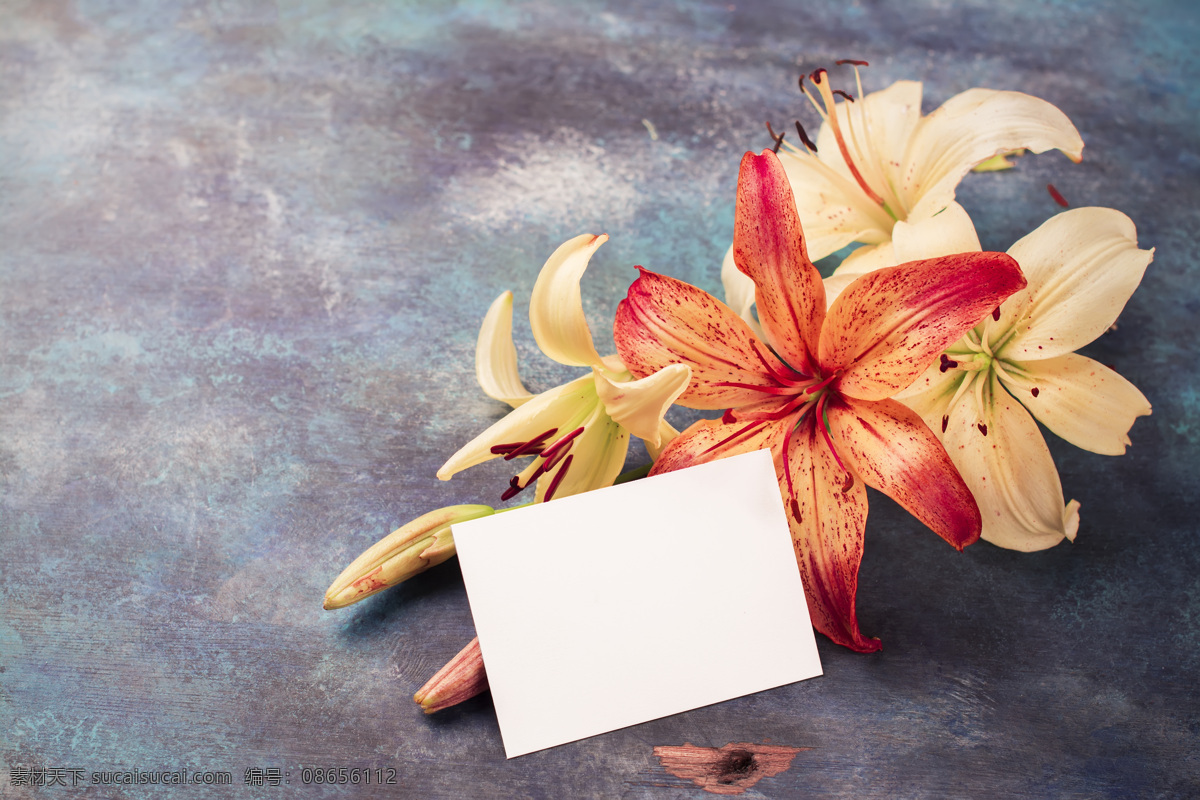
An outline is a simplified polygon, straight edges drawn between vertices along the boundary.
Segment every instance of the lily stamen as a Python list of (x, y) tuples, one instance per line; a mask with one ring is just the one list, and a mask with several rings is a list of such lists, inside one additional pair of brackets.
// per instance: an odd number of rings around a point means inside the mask
[(570, 443), (578, 436), (583, 433), (585, 429), (581, 426), (562, 437), (557, 441), (542, 451), (541, 455), (548, 460), (552, 459), (559, 450), (565, 446), (569, 447)]
[(571, 449), (573, 442), (568, 441), (564, 447), (556, 449), (553, 453), (545, 457), (544, 470), (547, 472), (552, 471), (567, 455)]
[(759, 427), (764, 423), (756, 420), (745, 426), (726, 438), (707, 448), (704, 453), (710, 452), (740, 437), (753, 428)]
[(785, 134), (783, 132), (776, 134), (769, 120), (766, 123), (767, 130), (774, 143), (772, 151), (777, 154), (783, 142)]
[(840, 376), (843, 370), (839, 370), (828, 377), (813, 385), (806, 388), (805, 391), (808, 394), (813, 394), (823, 389)]
[(795, 393), (796, 389), (794, 386), (785, 386), (775, 387), (727, 381), (713, 383), (715, 386), (746, 389), (766, 394), (779, 395), (790, 395)]
[(815, 154), (818, 152), (816, 145), (809, 137), (799, 121), (795, 121), (796, 129), (799, 137), (805, 146)]
[(782, 384), (789, 386), (797, 386), (812, 377), (799, 372), (785, 362), (783, 362), (783, 367), (792, 373), (792, 377), (782, 374), (759, 349), (757, 342), (751, 342), (752, 348), (767, 371), (775, 380)]
[(568, 455), (561, 467), (554, 475), (547, 490), (544, 500), (546, 502), (550, 501), (566, 474), (573, 460), (574, 455)]
[(490, 447), (490, 452), (497, 455), (504, 454), (505, 460), (509, 460), (526, 455), (537, 455), (541, 453), (542, 447), (546, 440), (557, 432), (558, 428), (553, 428), (525, 442), (521, 442), (497, 445)]
[(859, 97), (865, 97), (861, 80), (860, 67), (869, 67), (869, 62), (860, 60), (846, 59), (836, 60), (835, 64), (839, 66), (850, 64), (854, 70), (856, 81), (856, 85)]
[(840, 456), (829, 432), (828, 425), (825, 419), (824, 410), (829, 394), (827, 393), (822, 395), (816, 407), (814, 424), (819, 428), (828, 447), (836, 462), (843, 471), (848, 471)]
[(845, 163), (858, 184), (870, 199), (881, 207), (886, 209), (886, 204), (883, 198), (871, 188), (859, 170), (851, 154), (836, 113), (836, 103), (827, 78), (828, 72), (822, 68), (813, 72), (810, 77), (828, 111), (823, 117), (829, 124)]
[[(769, 413), (749, 414), (739, 414), (735, 416), (732, 409), (728, 410), (723, 418), (727, 423), (739, 421), (767, 422), (781, 420), (792, 414), (805, 405), (815, 404), (815, 399), (807, 397), (802, 393), (797, 395), (790, 401), (778, 410)], [(807, 410), (803, 408), (798, 419), (802, 419)]]

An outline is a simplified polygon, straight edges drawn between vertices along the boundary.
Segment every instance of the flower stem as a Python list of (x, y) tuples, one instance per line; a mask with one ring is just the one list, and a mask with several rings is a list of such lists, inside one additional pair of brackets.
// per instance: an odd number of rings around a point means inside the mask
[(653, 465), (648, 464), (641, 467), (636, 468), (623, 473), (616, 478), (613, 485), (616, 485), (640, 479), (647, 476)]

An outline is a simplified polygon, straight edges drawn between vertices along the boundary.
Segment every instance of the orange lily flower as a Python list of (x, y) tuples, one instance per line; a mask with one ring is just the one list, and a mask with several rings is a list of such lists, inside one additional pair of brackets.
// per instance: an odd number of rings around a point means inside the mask
[(808, 257), (791, 187), (774, 152), (744, 156), (739, 177), (734, 242), (735, 263), (754, 283), (765, 343), (735, 312), (699, 288), (643, 270), (618, 308), (614, 334), (621, 359), (638, 378), (677, 362), (691, 367), (693, 379), (676, 403), (697, 409), (728, 409), (721, 419), (695, 422), (661, 453), (652, 475), (759, 449), (771, 449), (814, 626), (834, 641), (862, 653), (878, 650), (879, 642), (860, 633), (854, 607), (867, 511), (866, 484), (884, 492), (959, 550), (980, 538), (981, 520), (977, 504), (938, 439), (917, 414), (891, 397), (914, 382), (943, 351), (1026, 282), (1015, 260), (1002, 253), (970, 253), (910, 263), (865, 275), (850, 285), (827, 312), (821, 277)]

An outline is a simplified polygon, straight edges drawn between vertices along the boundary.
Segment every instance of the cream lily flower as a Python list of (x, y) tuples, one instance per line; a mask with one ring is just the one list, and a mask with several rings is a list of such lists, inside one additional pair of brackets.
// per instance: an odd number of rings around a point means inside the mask
[(625, 461), (630, 433), (643, 439), (653, 458), (677, 432), (665, 420), (663, 415), (688, 385), (691, 372), (687, 365), (673, 364), (635, 381), (618, 356), (601, 357), (596, 350), (583, 312), (579, 282), (593, 254), (609, 237), (584, 234), (564, 243), (548, 259), (535, 283), (530, 304), (530, 321), (534, 338), (545, 355), (561, 364), (590, 368), (590, 374), (534, 396), (520, 382), (511, 335), (512, 294), (506, 291), (492, 304), (481, 328), (476, 354), (477, 379), (487, 395), (513, 406), (514, 410), (452, 455), (436, 474), (444, 481), (461, 470), (495, 458), (534, 457), (529, 466), (513, 478), (501, 498), (506, 501), (536, 481), (538, 503), (613, 484)]
[[(1138, 249), (1135, 226), (1123, 213), (1107, 208), (1078, 208), (1059, 214), (1016, 243), (1008, 252), (1019, 262), (1029, 283), (948, 350), (915, 384), (897, 398), (917, 411), (940, 438), (979, 503), (983, 519), (982, 538), (1002, 547), (1025, 551), (1041, 550), (1075, 537), (1079, 522), (1079, 502), (1064, 503), (1060, 478), (1034, 418), (1066, 441), (1097, 454), (1120, 455), (1130, 443), (1128, 432), (1137, 417), (1151, 414), (1151, 405), (1137, 388), (1110, 368), (1073, 352), (1109, 329), (1140, 282), (1154, 251)], [(898, 259), (931, 257), (945, 246), (935, 237), (907, 235), (896, 239)], [(958, 226), (952, 242), (976, 236), (965, 213), (947, 220), (947, 228)]]
[[(824, 119), (813, 152), (784, 143), (779, 157), (792, 187), (811, 260), (818, 260), (854, 242), (864, 243), (846, 261), (865, 260), (858, 273), (897, 262), (891, 251), (894, 229), (901, 223), (914, 224), (933, 219), (945, 209), (958, 207), (954, 200), (957, 185), (972, 168), (1000, 154), (1019, 149), (1040, 153), (1056, 148), (1078, 163), (1082, 156), (1083, 141), (1069, 119), (1051, 103), (1020, 92), (974, 88), (953, 97), (928, 116), (921, 116), (922, 83), (902, 80), (884, 90), (864, 95), (857, 68), (864, 62), (841, 62), (855, 65), (858, 101), (838, 102), (826, 71), (820, 68), (809, 76), (820, 103), (801, 82), (801, 87)], [(735, 266), (730, 249), (721, 268), (727, 303), (747, 321), (755, 293), (752, 284)]]

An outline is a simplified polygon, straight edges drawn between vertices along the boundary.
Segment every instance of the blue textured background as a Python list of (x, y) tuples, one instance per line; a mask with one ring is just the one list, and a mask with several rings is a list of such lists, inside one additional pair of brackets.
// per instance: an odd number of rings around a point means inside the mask
[[(1200, 16), (1190, 2), (1049, 2), (523, 2), (4, 2), (0, 9), (0, 796), (15, 797), (361, 796), (361, 791), (297, 786), (299, 766), (395, 767), (398, 797), (707, 797), (659, 767), (652, 746), (747, 741), (806, 747), (786, 773), (759, 782), (745, 797), (1183, 797), (1199, 795), (1200, 544), (1197, 540), (1197, 208), (1200, 180)], [(574, 373), (540, 358), (523, 315), (536, 270), (558, 243), (582, 231), (612, 234), (584, 281), (585, 305), (599, 337), (639, 263), (718, 291), (718, 265), (730, 238), (738, 156), (768, 144), (762, 121), (816, 123), (794, 88), (797, 74), (843, 57), (866, 58), (869, 90), (906, 77), (926, 81), (926, 111), (970, 86), (1021, 89), (1061, 106), (1088, 143), (1081, 166), (1055, 154), (1021, 159), (1015, 172), (968, 176), (959, 193), (988, 248), (1004, 249), (1057, 210), (1044, 186), (1052, 181), (1074, 205), (1110, 205), (1128, 213), (1157, 257), (1114, 331), (1085, 351), (1137, 383), (1155, 407), (1133, 427), (1130, 454), (1114, 460), (1051, 442), (1067, 495), (1083, 502), (1079, 541), (1029, 556), (978, 544), (960, 555), (875, 493), (858, 605), (864, 630), (883, 639), (884, 651), (865, 657), (819, 641), (827, 676), (506, 762), (488, 696), (426, 719), (411, 694), (473, 635), (468, 607), (454, 563), (346, 611), (322, 612), (322, 592), (349, 559), (402, 522), (437, 506), (494, 499), (508, 477), (502, 466), (477, 468), (443, 485), (433, 475), (443, 458), (504, 411), (474, 387), (471, 358), (479, 319), (500, 290), (516, 291), (516, 336), (528, 385), (539, 391)], [(207, 770), (290, 769), (288, 789), (29, 789), (8, 785), (15, 766)], [(737, 631), (717, 630), (696, 651), (737, 646)], [(613, 547), (635, 547), (615, 525)]]

